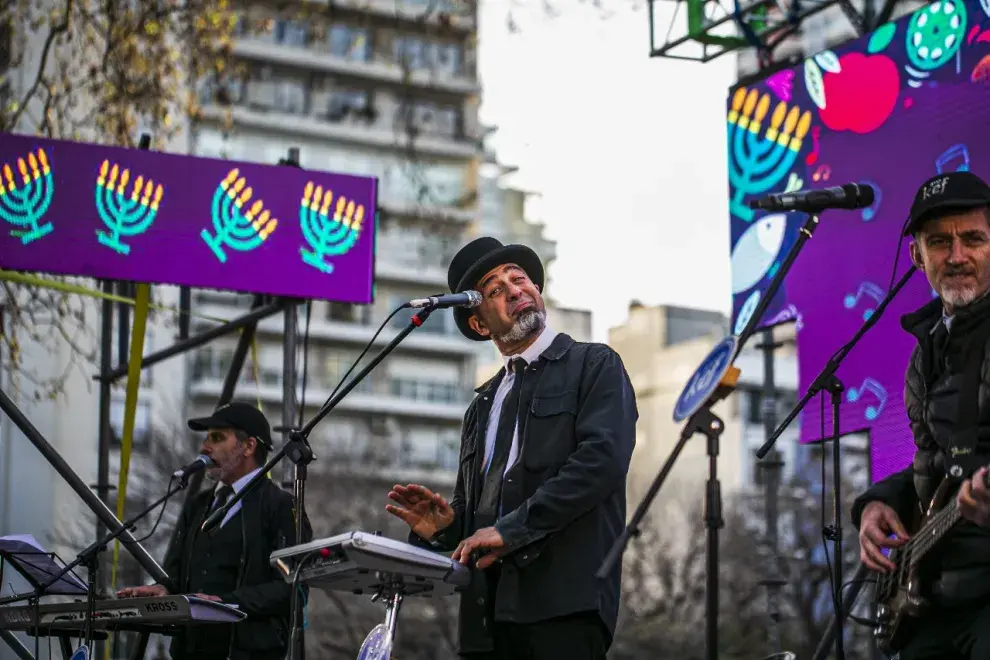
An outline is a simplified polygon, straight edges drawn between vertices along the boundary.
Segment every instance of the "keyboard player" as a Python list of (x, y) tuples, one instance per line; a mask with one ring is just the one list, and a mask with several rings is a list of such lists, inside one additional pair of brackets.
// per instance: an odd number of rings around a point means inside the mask
[[(172, 640), (170, 653), (172, 660), (280, 660), (287, 654), (291, 605), (291, 586), (270, 566), (269, 557), (273, 551), (296, 543), (293, 498), (268, 478), (230, 510), (219, 527), (210, 533), (201, 532), (200, 527), (208, 514), (245, 486), (263, 465), (272, 446), (270, 426), (264, 414), (250, 404), (235, 402), (219, 407), (210, 417), (188, 420), (189, 428), (206, 433), (201, 450), (215, 462), (206, 473), (216, 486), (197, 494), (183, 510), (163, 566), (183, 592), (236, 606), (248, 616), (243, 622), (233, 625), (189, 626)], [(127, 587), (118, 592), (119, 597), (163, 596), (167, 593), (163, 585)], [(306, 519), (303, 543), (311, 540), (311, 530)]]

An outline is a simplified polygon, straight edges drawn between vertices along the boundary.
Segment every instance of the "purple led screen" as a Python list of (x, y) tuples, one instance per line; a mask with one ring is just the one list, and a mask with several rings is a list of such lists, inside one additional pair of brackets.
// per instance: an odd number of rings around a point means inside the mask
[[(934, 3), (830, 52), (826, 51), (747, 88), (731, 90), (727, 108), (733, 305), (733, 327), (737, 333), (745, 324), (793, 242), (806, 215), (750, 212), (747, 202), (773, 192), (844, 185), (850, 182), (870, 183), (876, 191), (876, 202), (866, 210), (825, 212), (812, 239), (806, 243), (762, 323), (796, 322), (800, 387), (802, 395), (832, 354), (852, 337), (895, 280), (910, 266), (906, 239), (902, 244), (895, 277), (891, 279), (900, 232), (917, 187), (936, 173), (968, 169), (990, 180), (990, 0), (950, 0)], [(846, 388), (841, 409), (841, 432), (870, 431), (872, 478), (876, 480), (906, 466), (915, 452), (903, 406), (903, 378), (914, 340), (900, 326), (899, 317), (925, 304), (934, 294), (919, 271), (844, 362), (838, 373)], [(800, 417), (802, 442), (813, 441), (831, 433), (829, 401), (822, 419), (820, 402), (815, 398)]]
[(181, 285), (364, 304), (372, 302), (377, 198), (377, 181), (372, 178), (169, 154), (0, 133), (0, 269)]

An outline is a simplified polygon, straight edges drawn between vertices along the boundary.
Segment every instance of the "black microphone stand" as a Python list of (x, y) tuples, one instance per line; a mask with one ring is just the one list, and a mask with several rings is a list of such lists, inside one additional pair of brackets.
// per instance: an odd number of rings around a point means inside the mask
[[(277, 464), (286, 457), (298, 467), (305, 467), (316, 458), (308, 441), (312, 429), (328, 414), (389, 354), (415, 329), (421, 326), (437, 307), (428, 305), (412, 316), (409, 324), (404, 328), (363, 368), (336, 393), (302, 429), (288, 431), (289, 439), (248, 482), (240, 491), (233, 494), (223, 506), (215, 510), (203, 523), (201, 529), (207, 531), (216, 527), (234, 505), (259, 486)], [(304, 643), (303, 618), (303, 605), (299, 598), (299, 590), (297, 586), (292, 592), (291, 623), (291, 635), (287, 659), (294, 660), (301, 658)], [(295, 516), (295, 544), (302, 543), (305, 502), (305, 491), (306, 469), (296, 469), (294, 482)]]
[[(640, 526), (649, 508), (672, 469), (677, 458), (690, 438), (698, 432), (707, 437), (708, 475), (706, 486), (704, 518), (707, 532), (706, 559), (706, 660), (718, 660), (718, 560), (719, 530), (723, 525), (720, 483), (717, 477), (717, 465), (720, 437), (725, 423), (711, 411), (712, 407), (734, 391), (739, 372), (738, 368), (730, 367), (710, 396), (688, 419), (677, 443), (624, 530), (619, 536), (596, 574), (599, 579), (604, 579), (619, 560), (631, 538), (641, 535)], [(818, 214), (810, 214), (799, 232), (798, 237), (776, 273), (745, 327), (738, 337), (733, 361), (751, 336), (778, 291), (798, 254), (817, 228), (819, 221)]]
[(844, 660), (844, 646), (843, 633), (844, 619), (841, 615), (840, 594), (842, 590), (842, 548), (841, 509), (840, 410), (842, 395), (846, 388), (836, 374), (839, 366), (868, 330), (876, 324), (889, 304), (898, 294), (918, 269), (913, 264), (886, 295), (869, 318), (865, 321), (849, 342), (842, 346), (829, 360), (798, 403), (756, 453), (757, 458), (762, 459), (770, 450), (789, 425), (801, 412), (812, 398), (823, 391), (830, 392), (832, 416), (833, 524), (822, 532), (833, 542), (834, 565), (833, 570), (834, 589), (838, 592), (833, 594), (833, 608), (835, 612), (837, 629), (835, 644), (837, 660)]
[[(74, 560), (68, 564), (46, 582), (38, 585), (34, 591), (33, 598), (37, 603), (47, 589), (58, 582), (78, 566), (83, 565), (87, 568), (87, 614), (85, 638), (88, 647), (93, 643), (93, 620), (95, 616), (97, 593), (97, 576), (100, 553), (105, 550), (106, 546), (128, 531), (134, 531), (135, 524), (178, 492), (188, 486), (188, 474), (170, 487), (166, 493), (142, 511), (128, 520), (121, 523), (117, 529), (101, 538), (80, 552)], [(24, 596), (13, 596), (6, 599), (0, 599), (0, 605), (22, 599)], [(164, 585), (172, 593), (174, 585)]]

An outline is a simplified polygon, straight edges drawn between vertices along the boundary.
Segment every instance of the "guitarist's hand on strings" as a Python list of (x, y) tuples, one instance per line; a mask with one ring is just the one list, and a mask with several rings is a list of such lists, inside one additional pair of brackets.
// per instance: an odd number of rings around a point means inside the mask
[(902, 546), (908, 541), (909, 537), (897, 513), (889, 506), (879, 501), (874, 501), (867, 504), (861, 518), (859, 538), (861, 551), (861, 560), (869, 569), (881, 573), (886, 573), (895, 569), (895, 565), (882, 553), (882, 548), (894, 548)]
[(990, 489), (987, 485), (988, 468), (980, 468), (974, 475), (971, 481), (967, 480), (961, 486), (957, 496), (957, 504), (960, 515), (965, 519), (982, 527), (990, 528)]

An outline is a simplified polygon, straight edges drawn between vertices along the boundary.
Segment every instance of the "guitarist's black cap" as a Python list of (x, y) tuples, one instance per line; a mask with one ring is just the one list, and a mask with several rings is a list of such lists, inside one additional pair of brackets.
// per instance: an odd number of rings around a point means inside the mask
[(963, 211), (983, 207), (990, 207), (990, 185), (974, 173), (967, 171), (959, 171), (940, 174), (931, 178), (921, 185), (915, 196), (904, 232), (904, 236), (914, 236), (936, 212)]

